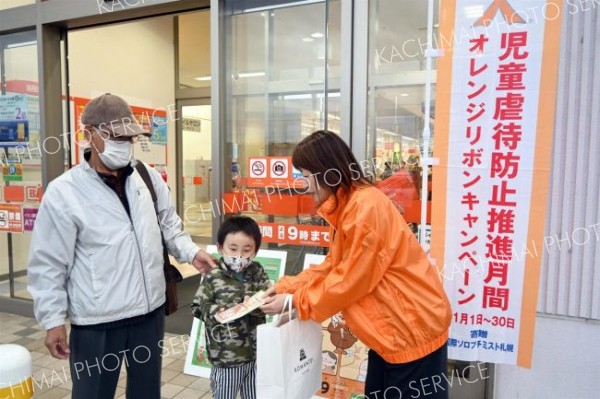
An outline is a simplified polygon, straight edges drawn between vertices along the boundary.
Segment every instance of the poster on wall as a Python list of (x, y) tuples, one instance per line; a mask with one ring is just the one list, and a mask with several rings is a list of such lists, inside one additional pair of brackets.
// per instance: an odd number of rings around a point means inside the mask
[(26, 120), (28, 107), (27, 96), (24, 94), (18, 94), (12, 93), (10, 94), (4, 94), (0, 95), (0, 120)]
[[(194, 318), (190, 339), (188, 345), (184, 369), (185, 374), (193, 375), (205, 378), (209, 378), (211, 368), (206, 347), (206, 339), (207, 333), (204, 324), (201, 320)], [(264, 250), (260, 249), (254, 259), (261, 264), (269, 278), (273, 284), (277, 281), (284, 275), (287, 256), (287, 251)], [(207, 252), (217, 258), (221, 257), (217, 250), (217, 246), (211, 245), (207, 247)], [(272, 322), (272, 317), (267, 317), (267, 322)]]
[(163, 145), (167, 145), (167, 118), (163, 117), (153, 116), (152, 119), (152, 131), (151, 142), (154, 144)]
[(28, 101), (27, 98), (28, 96), (24, 94), (11, 93), (0, 95), (0, 147), (20, 146), (29, 141)]
[[(134, 146), (134, 156), (138, 159), (149, 164), (164, 165), (167, 163), (167, 138), (168, 122), (166, 110), (162, 109), (156, 109), (131, 105), (131, 109), (135, 118), (144, 128), (152, 133), (151, 138), (141, 137)], [(79, 97), (71, 97), (73, 104), (74, 125), (76, 132), (73, 139), (74, 143), (74, 164), (78, 164), (83, 155), (83, 150), (87, 145), (81, 121), (81, 116), (85, 107), (91, 99)]]
[(4, 181), (23, 181), (23, 166), (21, 162), (12, 161), (8, 161), (2, 164), (2, 176)]
[(38, 212), (38, 208), (23, 208), (23, 217), (24, 231), (30, 232), (33, 231)]
[[(314, 398), (348, 399), (363, 397), (367, 369), (368, 349), (364, 344), (355, 337), (345, 323), (342, 312), (322, 322), (322, 328), (324, 336), (322, 354), (322, 385), (320, 390), (315, 394)], [(325, 255), (307, 254), (304, 261), (304, 269), (321, 264), (325, 260)]]
[(29, 125), (27, 120), (4, 120), (0, 119), (0, 146), (5, 147), (16, 147), (25, 145), (29, 140)]
[[(434, 197), (431, 251), (451, 302), (453, 314), (448, 345), (450, 358), (464, 360), (531, 366), (541, 256), (533, 250), (542, 247), (553, 128), (561, 18), (532, 20), (532, 12), (545, 10), (547, 0), (511, 0), (449, 0), (441, 3), (440, 36), (454, 40), (440, 40), (446, 55), (440, 58), (437, 70), (436, 139), (435, 156), (441, 161), (434, 168)], [(553, 5), (560, 15), (561, 1)]]
[[(40, 121), (39, 98), (39, 87), (38, 83), (34, 81), (22, 80), (17, 79), (6, 81), (6, 95), (9, 97), (13, 95), (17, 95), (22, 96), (18, 106), (19, 110), (15, 109), (15, 119), (23, 120), (27, 120), (28, 124), (28, 141), (30, 148), (37, 148), (40, 135)], [(5, 109), (0, 104), (0, 110)], [(21, 101), (24, 96), (25, 101)], [(38, 158), (40, 154), (35, 154)], [(32, 149), (32, 154), (35, 152)]]

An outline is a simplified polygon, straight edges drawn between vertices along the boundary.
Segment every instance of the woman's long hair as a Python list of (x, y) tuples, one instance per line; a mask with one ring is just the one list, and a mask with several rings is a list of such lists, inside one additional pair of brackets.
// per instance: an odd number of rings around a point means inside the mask
[(348, 191), (357, 186), (367, 186), (372, 184), (365, 176), (364, 171), (349, 147), (337, 134), (326, 130), (319, 130), (306, 137), (295, 147), (292, 157), (292, 163), (295, 168), (308, 170), (314, 175), (319, 185), (324, 186), (336, 195), (340, 187)]

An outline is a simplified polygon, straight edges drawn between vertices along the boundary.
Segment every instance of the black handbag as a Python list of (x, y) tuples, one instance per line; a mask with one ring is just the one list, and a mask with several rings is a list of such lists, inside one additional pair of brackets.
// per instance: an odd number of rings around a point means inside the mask
[(183, 277), (177, 268), (171, 264), (168, 254), (161, 227), (160, 226), (160, 219), (158, 214), (157, 201), (157, 196), (149, 173), (145, 166), (142, 162), (138, 161), (135, 167), (148, 188), (151, 194), (159, 228), (161, 228), (161, 239), (163, 250), (163, 267), (166, 285), (166, 290), (165, 294), (166, 300), (164, 308), (165, 308), (165, 314), (169, 315), (177, 311), (178, 305), (177, 283), (183, 282)]

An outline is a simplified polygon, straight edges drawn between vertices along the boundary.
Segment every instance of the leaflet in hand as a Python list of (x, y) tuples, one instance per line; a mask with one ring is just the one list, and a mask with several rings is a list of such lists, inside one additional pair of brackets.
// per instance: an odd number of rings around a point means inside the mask
[(216, 314), (215, 318), (219, 323), (223, 324), (228, 323), (244, 316), (262, 306), (264, 302), (263, 296), (265, 292), (263, 291), (259, 291), (251, 297), (244, 303), (238, 304), (231, 308)]

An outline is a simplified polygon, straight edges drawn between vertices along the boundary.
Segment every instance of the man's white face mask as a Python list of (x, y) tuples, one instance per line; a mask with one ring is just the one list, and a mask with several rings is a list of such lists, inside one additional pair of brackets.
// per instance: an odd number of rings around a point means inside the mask
[(132, 156), (132, 143), (129, 141), (117, 141), (104, 139), (100, 133), (97, 130), (96, 132), (104, 141), (104, 152), (98, 154), (101, 160), (109, 169), (116, 170), (123, 168), (131, 162)]

